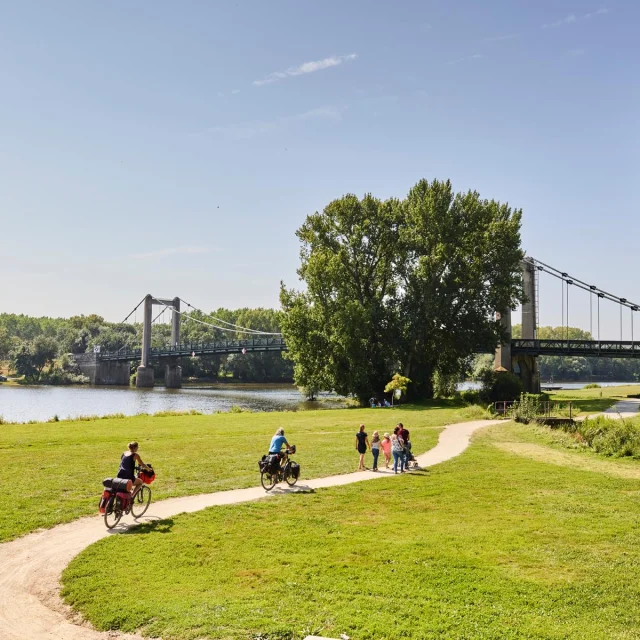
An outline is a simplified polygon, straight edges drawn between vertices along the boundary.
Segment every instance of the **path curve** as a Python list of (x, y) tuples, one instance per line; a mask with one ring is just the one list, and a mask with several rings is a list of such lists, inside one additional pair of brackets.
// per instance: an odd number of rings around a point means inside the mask
[[(71, 612), (59, 599), (60, 579), (63, 570), (73, 558), (88, 546), (109, 535), (101, 519), (93, 515), (47, 530), (32, 533), (23, 537), (0, 545), (0, 640), (105, 640), (117, 638), (124, 640), (140, 640), (137, 635), (95, 631)], [(169, 499), (152, 504), (147, 515), (140, 522), (167, 518), (181, 513), (198, 511), (211, 506), (233, 504), (267, 498), (273, 495), (343, 485), (390, 476), (389, 471), (359, 472), (314, 479), (293, 488), (279, 488), (267, 495), (261, 487), (225, 491), (208, 494)], [(429, 467), (457, 456), (467, 448), (472, 434), (478, 429), (503, 422), (499, 420), (482, 420), (446, 426), (441, 433), (437, 445), (417, 459), (420, 467)], [(132, 518), (125, 518), (119, 532), (135, 524)]]

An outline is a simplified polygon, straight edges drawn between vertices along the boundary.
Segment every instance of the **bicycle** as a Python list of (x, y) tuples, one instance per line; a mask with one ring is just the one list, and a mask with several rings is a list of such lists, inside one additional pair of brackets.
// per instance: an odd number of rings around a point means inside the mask
[(296, 447), (293, 445), (282, 454), (281, 462), (278, 469), (274, 472), (272, 466), (272, 462), (269, 458), (272, 454), (263, 457), (259, 464), (261, 475), (261, 483), (266, 492), (274, 488), (277, 483), (285, 480), (289, 486), (294, 486), (299, 478), (300, 472), (300, 465), (293, 461), (289, 456), (296, 453)]
[[(155, 471), (150, 473), (139, 467), (136, 467), (137, 477), (143, 479), (143, 484), (135, 488), (132, 493), (119, 491), (108, 488), (103, 494), (100, 506), (100, 512), (104, 508), (103, 514), (105, 525), (108, 529), (113, 529), (119, 522), (123, 515), (127, 515), (131, 513), (135, 519), (142, 517), (146, 512), (150, 504), (152, 492), (148, 485), (155, 479)], [(105, 495), (108, 491), (109, 495), (104, 504)], [(107, 483), (106, 479), (103, 484)]]

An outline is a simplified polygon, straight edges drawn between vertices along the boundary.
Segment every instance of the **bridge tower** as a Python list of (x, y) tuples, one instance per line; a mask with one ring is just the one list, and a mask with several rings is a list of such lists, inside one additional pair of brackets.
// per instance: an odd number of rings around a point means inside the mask
[[(148, 388), (153, 387), (155, 378), (154, 369), (150, 364), (152, 313), (154, 303), (172, 308), (172, 318), (171, 341), (172, 347), (180, 343), (180, 299), (177, 297), (172, 300), (154, 298), (149, 293), (144, 300), (143, 327), (141, 362), (137, 370), (136, 383), (136, 388)], [(182, 370), (180, 364), (180, 359), (175, 357), (165, 367), (165, 385), (169, 388), (180, 388), (182, 380)]]
[[(523, 281), (525, 300), (522, 306), (522, 339), (533, 340), (537, 338), (537, 319), (536, 315), (537, 303), (536, 276), (536, 267), (534, 263), (526, 259), (522, 261), (523, 275)], [(517, 362), (524, 385), (525, 391), (531, 393), (540, 393), (540, 380), (537, 357), (528, 355), (517, 357)]]
[[(513, 372), (514, 364), (518, 364), (525, 391), (529, 393), (540, 393), (540, 381), (537, 360), (537, 356), (518, 356), (516, 361), (512, 356), (510, 343), (512, 330), (511, 310), (496, 313), (496, 318), (500, 321), (508, 337), (507, 342), (498, 346), (495, 356), (495, 369), (502, 368), (508, 371)], [(526, 258), (522, 261), (523, 279), (523, 284), (525, 300), (522, 307), (522, 339), (536, 339), (537, 324), (536, 309), (537, 309), (536, 272), (535, 264)]]

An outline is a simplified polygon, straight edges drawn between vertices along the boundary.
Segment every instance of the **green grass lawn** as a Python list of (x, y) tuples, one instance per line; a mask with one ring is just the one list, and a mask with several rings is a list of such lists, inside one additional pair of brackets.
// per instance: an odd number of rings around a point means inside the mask
[(251, 413), (154, 417), (148, 416), (35, 424), (0, 424), (0, 467), (3, 479), (0, 495), (0, 542), (41, 527), (50, 527), (97, 511), (102, 479), (117, 472), (120, 456), (129, 441), (139, 440), (141, 457), (156, 467), (158, 477), (153, 486), (154, 499), (251, 486), (259, 483), (257, 461), (266, 450), (277, 427), (284, 426), (288, 440), (298, 446), (297, 461), (301, 464), (303, 479), (356, 470), (357, 462), (354, 441), (359, 422), (364, 422), (370, 435), (374, 430), (389, 431), (401, 420), (410, 429), (416, 452), (423, 452), (435, 444), (440, 426), (479, 417), (478, 408), (445, 401), (422, 406), (409, 406), (393, 410), (365, 409), (271, 413)]
[(110, 537), (90, 547), (73, 561), (63, 576), (65, 598), (100, 629), (141, 630), (146, 634), (167, 639), (296, 639), (313, 632), (335, 638), (344, 632), (353, 639), (528, 638), (640, 638), (640, 561), (639, 466), (564, 448), (547, 429), (506, 423), (479, 433), (466, 453), (425, 473), (383, 479), (306, 494), (279, 496), (264, 502), (214, 508), (141, 527), (127, 534)]
[(578, 411), (576, 415), (583, 415), (603, 411), (611, 406), (617, 401), (625, 399), (628, 395), (640, 393), (640, 386), (631, 384), (625, 386), (605, 387), (598, 389), (563, 390), (552, 392), (547, 392), (551, 400), (560, 404), (564, 404), (570, 401)]

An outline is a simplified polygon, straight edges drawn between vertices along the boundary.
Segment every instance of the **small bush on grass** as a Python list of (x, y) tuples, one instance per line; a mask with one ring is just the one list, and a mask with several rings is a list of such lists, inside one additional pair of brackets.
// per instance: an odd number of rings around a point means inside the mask
[(601, 387), (602, 386), (596, 383), (591, 383), (584, 386), (583, 389), (600, 389)]
[(613, 420), (600, 416), (590, 420), (586, 420), (576, 428), (588, 446), (601, 454), (614, 457), (623, 457), (628, 456), (640, 459), (640, 428), (636, 423), (626, 420)]

